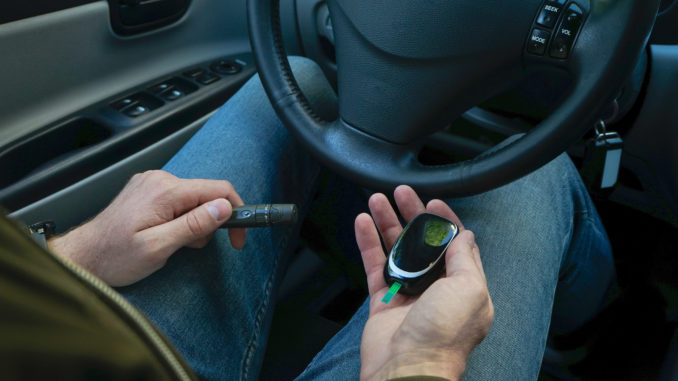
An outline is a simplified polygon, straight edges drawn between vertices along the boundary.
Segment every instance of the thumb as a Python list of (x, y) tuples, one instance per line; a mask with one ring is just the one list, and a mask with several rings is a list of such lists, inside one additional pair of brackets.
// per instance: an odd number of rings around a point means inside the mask
[(458, 236), (453, 239), (452, 243), (448, 249), (446, 255), (446, 273), (447, 277), (451, 277), (456, 273), (461, 271), (466, 272), (481, 274), (480, 270), (477, 266), (474, 259), (475, 235), (469, 230), (463, 230)]
[(147, 232), (159, 238), (162, 243), (162, 251), (170, 255), (179, 249), (195, 241), (210, 235), (230, 217), (232, 213), (232, 206), (228, 200), (221, 198), (203, 204), (173, 220), (158, 226), (152, 228)]

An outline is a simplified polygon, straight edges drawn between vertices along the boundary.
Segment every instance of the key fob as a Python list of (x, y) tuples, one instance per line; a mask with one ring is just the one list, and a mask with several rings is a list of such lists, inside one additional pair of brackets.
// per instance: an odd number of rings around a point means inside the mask
[(401, 283), (400, 293), (411, 296), (421, 294), (435, 281), (440, 277), (445, 268), (445, 254), (448, 247), (458, 232), (458, 227), (454, 222), (439, 216), (427, 213), (423, 213), (414, 218), (402, 231), (389, 254), (384, 267), (384, 277), (387, 284), (391, 285), (395, 282)]
[(588, 142), (586, 150), (585, 157), (581, 172), (582, 177), (589, 188), (595, 191), (612, 188), (617, 182), (618, 175), (620, 168), (623, 145), (623, 141), (617, 132), (600, 133), (593, 139)]

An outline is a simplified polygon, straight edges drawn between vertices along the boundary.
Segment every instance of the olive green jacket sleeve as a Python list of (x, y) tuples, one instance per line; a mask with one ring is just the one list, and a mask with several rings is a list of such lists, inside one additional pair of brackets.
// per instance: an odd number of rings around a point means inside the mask
[(74, 266), (44, 250), (16, 225), (4, 217), (0, 217), (0, 372), (2, 379), (123, 380), (156, 380), (195, 379), (196, 377), (164, 337), (147, 321), (140, 323), (141, 314), (107, 286), (94, 284), (73, 270)]

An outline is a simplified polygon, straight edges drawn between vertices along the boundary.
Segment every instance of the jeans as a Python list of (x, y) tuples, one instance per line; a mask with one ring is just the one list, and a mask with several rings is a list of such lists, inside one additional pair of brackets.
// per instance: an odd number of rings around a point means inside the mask
[[(474, 351), (468, 360), (465, 380), (501, 379), (512, 380), (536, 379), (539, 370), (549, 328), (566, 331), (588, 321), (599, 308), (614, 274), (610, 247), (604, 230), (576, 170), (564, 154), (539, 170), (508, 185), (477, 196), (448, 201), (466, 227), (475, 232), (495, 309), (495, 320), (489, 335)], [(257, 379), (263, 358), (272, 315), (275, 290), (299, 233), (297, 226), (248, 230), (246, 246), (240, 252), (231, 248), (225, 231), (218, 231), (208, 246), (200, 250), (184, 248), (171, 257), (165, 267), (144, 280), (120, 290), (130, 301), (141, 309), (169, 338), (202, 379)], [(271, 107), (258, 79), (254, 76), (163, 168), (181, 178), (229, 179), (246, 203), (295, 202), (303, 211), (309, 208), (320, 166), (291, 138)], [(360, 367), (360, 339), (369, 310), (365, 302), (351, 320), (313, 360), (299, 379), (358, 380)], [(335, 96), (318, 67), (308, 59), (294, 58), (291, 63), (301, 88), (318, 113), (328, 115), (335, 113)]]

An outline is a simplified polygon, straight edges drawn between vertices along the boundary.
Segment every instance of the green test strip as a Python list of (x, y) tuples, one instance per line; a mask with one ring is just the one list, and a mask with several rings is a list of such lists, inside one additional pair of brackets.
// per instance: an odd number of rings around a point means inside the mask
[(394, 282), (382, 300), (382, 303), (387, 304), (391, 301), (392, 298), (394, 297), (401, 287), (401, 284), (398, 282)]

